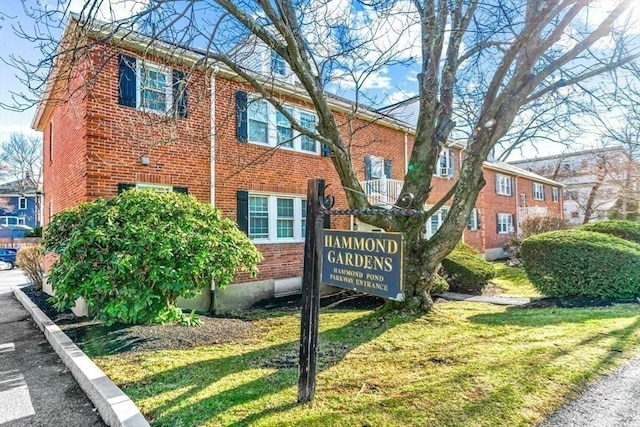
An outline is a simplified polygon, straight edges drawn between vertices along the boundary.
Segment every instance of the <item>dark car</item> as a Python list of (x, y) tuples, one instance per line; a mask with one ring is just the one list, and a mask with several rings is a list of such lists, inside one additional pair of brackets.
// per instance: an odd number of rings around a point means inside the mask
[(0, 248), (0, 268), (2, 268), (2, 263), (8, 266), (9, 269), (13, 269), (15, 265), (16, 260), (16, 256), (18, 249), (12, 248)]

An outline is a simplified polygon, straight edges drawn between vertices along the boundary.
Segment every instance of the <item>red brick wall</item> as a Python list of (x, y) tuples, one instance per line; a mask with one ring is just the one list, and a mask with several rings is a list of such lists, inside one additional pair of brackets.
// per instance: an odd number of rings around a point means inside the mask
[[(216, 112), (215, 157), (216, 184), (215, 204), (225, 215), (236, 218), (237, 212), (237, 191), (242, 190), (306, 196), (308, 180), (312, 178), (324, 178), (327, 184), (331, 184), (327, 193), (336, 197), (335, 207), (347, 207), (345, 194), (330, 158), (283, 149), (273, 150), (273, 148), (250, 143), (239, 143), (236, 138), (235, 93), (239, 90), (252, 92), (247, 86), (217, 76), (216, 81)], [(376, 155), (392, 160), (392, 175), (394, 179), (404, 179), (404, 132), (359, 120), (352, 120), (349, 127), (344, 114), (336, 114), (344, 139), (351, 151), (354, 166), (360, 179), (364, 179), (364, 154)], [(302, 274), (304, 243), (278, 243), (274, 244), (257, 244), (264, 257), (258, 279), (295, 277)], [(332, 217), (332, 228), (349, 229), (349, 216)], [(288, 98), (292, 104), (310, 107)]]

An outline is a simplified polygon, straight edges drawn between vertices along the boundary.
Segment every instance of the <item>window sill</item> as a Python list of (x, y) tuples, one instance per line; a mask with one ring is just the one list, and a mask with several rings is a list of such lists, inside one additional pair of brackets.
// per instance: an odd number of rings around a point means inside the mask
[(290, 239), (270, 240), (261, 239), (259, 240), (251, 240), (252, 243), (256, 245), (278, 244), (294, 244), (305, 243), (304, 239), (298, 240), (294, 239)]

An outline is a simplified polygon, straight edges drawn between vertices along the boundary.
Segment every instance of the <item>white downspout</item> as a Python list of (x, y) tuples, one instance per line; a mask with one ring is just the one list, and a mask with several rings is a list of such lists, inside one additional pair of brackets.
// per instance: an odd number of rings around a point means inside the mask
[(408, 134), (406, 131), (404, 134), (404, 158), (405, 174), (405, 176), (408, 171)]
[(220, 68), (217, 65), (213, 67), (213, 71), (211, 77), (210, 100), (210, 202), (212, 206), (215, 206), (215, 149), (216, 117), (215, 113), (216, 95), (215, 91), (216, 79), (216, 75)]

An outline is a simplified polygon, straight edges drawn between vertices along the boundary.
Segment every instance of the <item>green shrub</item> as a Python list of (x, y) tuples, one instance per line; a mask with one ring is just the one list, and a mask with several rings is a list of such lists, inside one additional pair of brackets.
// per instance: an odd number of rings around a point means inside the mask
[(521, 252), (525, 270), (531, 282), (544, 295), (552, 297), (565, 297), (569, 296), (626, 298), (640, 295), (640, 245), (607, 234), (578, 230), (568, 230), (545, 233), (531, 237), (523, 242)]
[(490, 280), (494, 278), (496, 273), (493, 265), (485, 261), (470, 253), (459, 251), (453, 251), (442, 261), (443, 275), (448, 283), (451, 290), (456, 291), (477, 292), (481, 292)]
[(584, 224), (576, 228), (585, 231), (595, 232), (609, 234), (620, 238), (638, 243), (640, 243), (640, 223), (631, 221), (621, 220), (607, 220)]
[(430, 291), (430, 295), (439, 294), (448, 291), (449, 287), (449, 285), (447, 281), (441, 275), (437, 274), (436, 275), (434, 279), (433, 285)]
[(73, 306), (77, 297), (84, 297), (90, 309), (107, 323), (147, 323), (177, 321), (185, 319), (176, 305), (176, 297), (191, 298), (197, 295), (214, 280), (218, 287), (226, 286), (238, 271), (245, 271), (253, 275), (257, 272), (256, 265), (261, 259), (260, 254), (245, 234), (239, 231), (232, 220), (223, 218), (211, 205), (198, 202), (195, 198), (175, 193), (161, 193), (151, 190), (137, 190), (133, 189), (110, 199), (99, 199), (56, 214), (45, 231), (44, 250), (56, 252), (59, 256), (50, 273), (49, 279), (55, 291), (54, 304), (60, 310)]
[(21, 248), (16, 255), (16, 263), (17, 267), (23, 269), (30, 280), (36, 293), (40, 293), (42, 291), (43, 281), (43, 251), (42, 246), (38, 245)]
[(464, 252), (475, 255), (480, 253), (479, 252), (479, 251), (467, 244), (461, 241), (459, 241), (456, 245), (453, 251)]

